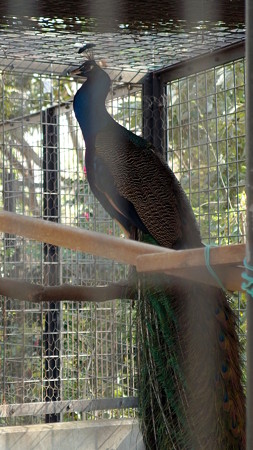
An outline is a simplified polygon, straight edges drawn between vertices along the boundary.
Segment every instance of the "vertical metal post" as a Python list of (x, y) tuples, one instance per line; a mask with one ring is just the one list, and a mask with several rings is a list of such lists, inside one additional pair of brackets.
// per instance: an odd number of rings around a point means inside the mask
[(143, 137), (148, 141), (153, 144), (153, 118), (151, 104), (152, 100), (153, 92), (152, 73), (148, 73), (145, 78), (144, 80), (142, 94), (143, 94), (142, 98), (143, 120), (143, 125), (142, 123), (143, 131)]
[[(247, 257), (247, 263), (253, 267), (253, 151), (252, 147), (253, 139), (253, 4), (252, 0), (246, 0), (246, 139), (247, 161), (247, 243), (246, 247)], [(247, 413), (246, 418), (247, 440), (247, 450), (253, 450), (253, 298), (249, 295), (247, 295)], [(252, 277), (252, 272), (248, 274)]]
[[(57, 222), (59, 214), (58, 205), (58, 136), (57, 117), (55, 109), (52, 107), (43, 112), (43, 173), (44, 177), (43, 181), (44, 191), (44, 219)], [(44, 340), (46, 357), (45, 361), (46, 383), (46, 388), (45, 401), (60, 401), (60, 390), (60, 309), (59, 303), (50, 302), (48, 308), (46, 315)], [(45, 243), (44, 246), (44, 265), (45, 269), (44, 276), (44, 284), (50, 286), (54, 286), (58, 284), (59, 276), (59, 252), (58, 247)], [(50, 423), (60, 421), (60, 414), (47, 414), (45, 422)]]
[(164, 92), (163, 89), (163, 85), (160, 79), (160, 75), (152, 73), (147, 75), (144, 81), (143, 86), (143, 137), (149, 141), (155, 148), (158, 151), (164, 155), (165, 149), (165, 122), (166, 112), (164, 107), (163, 100), (162, 96)]
[[(3, 176), (3, 187), (4, 185), (3, 192), (4, 206), (4, 210), (12, 212), (16, 212), (16, 198), (14, 194), (15, 190), (13, 184), (14, 186), (15, 180), (15, 176), (13, 173), (11, 167), (9, 172), (6, 170), (4, 171)], [(8, 248), (14, 248), (15, 244), (16, 236), (12, 234), (6, 233), (5, 234), (4, 242), (7, 249)]]

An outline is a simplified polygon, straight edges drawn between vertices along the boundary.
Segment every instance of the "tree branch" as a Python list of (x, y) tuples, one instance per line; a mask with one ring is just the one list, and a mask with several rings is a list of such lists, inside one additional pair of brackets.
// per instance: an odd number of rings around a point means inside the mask
[(49, 287), (38, 285), (23, 281), (7, 278), (0, 278), (0, 295), (16, 299), (22, 301), (28, 301), (38, 303), (50, 301), (54, 302), (59, 301), (101, 302), (109, 300), (122, 299), (137, 299), (137, 290), (135, 282), (124, 282), (114, 283), (107, 286), (95, 287), (65, 285)]

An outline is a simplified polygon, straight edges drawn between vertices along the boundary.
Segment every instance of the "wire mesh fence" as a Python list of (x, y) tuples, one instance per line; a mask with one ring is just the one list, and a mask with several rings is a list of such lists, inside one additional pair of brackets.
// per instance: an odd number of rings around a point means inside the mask
[[(29, 73), (53, 73), (61, 75), (66, 67), (80, 64), (83, 59), (83, 54), (78, 55), (77, 50), (87, 42), (96, 46), (93, 50), (95, 59), (106, 61), (108, 67), (117, 70), (123, 77), (127, 71), (129, 83), (139, 72), (143, 75), (149, 70), (157, 70), (221, 48), (241, 42), (245, 39), (245, 26), (241, 19), (244, 15), (244, 4), (240, 0), (240, 5), (236, 6), (232, 23), (225, 23), (218, 20), (218, 15), (211, 21), (198, 20), (195, 16), (191, 22), (186, 15), (186, 20), (172, 20), (160, 21), (154, 25), (146, 25), (143, 21), (143, 13), (139, 22), (132, 27), (125, 23), (118, 24), (113, 32), (113, 12), (115, 12), (115, 3), (111, 11), (108, 3), (109, 21), (107, 16), (107, 32), (100, 31), (93, 21), (84, 21), (76, 17), (71, 19), (71, 26), (66, 18), (57, 20), (47, 17), (15, 19), (10, 17), (0, 18), (3, 22), (0, 39), (0, 68), (9, 71), (13, 69)], [(157, 9), (156, 5), (151, 4), (144, 7), (145, 12), (151, 17)], [(135, 15), (140, 13), (134, 6)], [(229, 4), (229, 11), (235, 6)], [(164, 11), (168, 6), (165, 1)], [(191, 6), (191, 12), (195, 9)]]
[[(0, 342), (1, 346), (1, 404), (30, 404), (25, 413), (9, 414), (0, 419), (2, 425), (18, 423), (95, 418), (133, 417), (136, 411), (130, 404), (125, 407), (108, 403), (105, 408), (92, 406), (85, 413), (79, 404), (63, 412), (60, 408), (45, 414), (45, 410), (33, 409), (34, 405), (43, 402), (63, 403), (70, 400), (125, 399), (137, 395), (136, 373), (135, 311), (130, 301), (120, 300), (97, 304), (64, 302), (59, 306), (53, 302), (40, 305), (1, 298)], [(199, 222), (204, 242), (219, 244), (243, 242), (245, 237), (245, 92), (244, 59), (224, 65), (167, 83), (165, 98), (143, 98), (141, 85), (135, 84), (114, 83), (107, 101), (107, 108), (117, 121), (139, 135), (154, 138), (153, 133), (158, 134), (158, 142), (166, 147), (168, 161), (188, 195)], [(0, 180), (3, 195), (0, 199), (0, 207), (6, 210), (118, 236), (123, 233), (94, 198), (87, 183), (83, 141), (73, 114), (71, 102), (78, 85), (75, 81), (55, 76), (12, 72), (2, 73), (1, 98), (0, 152), (3, 169)], [(117, 263), (66, 249), (41, 244), (6, 233), (1, 239), (0, 250), (2, 259), (1, 276), (28, 280), (38, 284), (55, 285), (66, 283), (91, 286), (107, 284), (127, 277), (127, 267)], [(245, 297), (241, 294), (233, 297), (233, 306), (240, 318), (241, 336), (245, 337)], [(161, 115), (163, 127), (163, 137), (159, 137), (161, 121), (156, 120), (157, 109)]]
[(245, 154), (245, 92), (244, 61), (240, 60), (172, 82), (168, 86), (168, 156), (174, 172), (180, 174), (180, 181), (184, 188), (188, 192), (194, 212), (199, 219), (203, 239), (211, 243), (224, 244), (243, 242), (245, 237), (245, 177), (246, 173)]
[[(188, 195), (193, 209), (199, 223), (203, 242), (212, 245), (236, 244), (245, 242), (246, 230), (246, 186), (245, 121), (245, 59), (239, 59), (189, 76), (174, 80), (167, 85), (167, 148), (168, 161)], [(241, 340), (244, 344), (246, 333), (246, 298), (244, 293), (233, 294), (232, 300), (233, 306), (239, 319)]]
[[(132, 397), (136, 395), (135, 376), (134, 311), (129, 301), (121, 300), (97, 304), (63, 302), (59, 304), (51, 302), (38, 305), (2, 298), (1, 303), (2, 318), (1, 323), (1, 404), (8, 404), (91, 399)], [(72, 111), (71, 102), (78, 85), (74, 81), (46, 76), (29, 76), (19, 73), (4, 74), (2, 78), (1, 113), (1, 156), (3, 168), (1, 179), (1, 207), (6, 210), (119, 236), (122, 232), (92, 196), (86, 177), (83, 142)], [(2, 259), (1, 276), (21, 279), (45, 285), (59, 285), (64, 283), (92, 286), (105, 284), (127, 278), (127, 270), (125, 266), (99, 258), (46, 244), (42, 245), (13, 235), (5, 234), (1, 240), (1, 253)], [(122, 124), (141, 134), (141, 88), (136, 86), (133, 90), (127, 90), (117, 96), (112, 93), (108, 101), (108, 108)], [(134, 416), (134, 410), (121, 408), (113, 409), (108, 406), (106, 410), (94, 412), (90, 409), (86, 417), (111, 417)], [(70, 413), (35, 414), (49, 422), (62, 419), (80, 418), (82, 414), (72, 408)], [(9, 417), (2, 420), (2, 424), (27, 423), (38, 420), (27, 417), (22, 419)]]

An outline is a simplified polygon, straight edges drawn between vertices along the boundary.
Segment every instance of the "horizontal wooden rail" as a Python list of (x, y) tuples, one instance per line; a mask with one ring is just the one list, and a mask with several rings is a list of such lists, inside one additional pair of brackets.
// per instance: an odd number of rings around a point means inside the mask
[[(171, 254), (163, 253), (165, 254), (140, 255), (137, 259), (137, 269), (140, 271), (146, 272), (167, 271), (171, 269), (178, 269), (194, 267), (206, 266), (204, 251), (204, 247), (195, 249), (179, 250), (173, 253), (173, 258)], [(210, 266), (217, 266), (226, 264), (233, 265), (242, 265), (245, 254), (245, 244), (238, 244), (229, 246), (213, 247), (210, 248)]]
[[(38, 241), (79, 251), (114, 260), (131, 265), (136, 265), (136, 260), (139, 255), (144, 254), (169, 252), (166, 248), (154, 246), (149, 244), (141, 243), (127, 239), (117, 238), (100, 233), (84, 230), (80, 228), (60, 224), (40, 219), (33, 218), (4, 211), (0, 212), (0, 231), (7, 233), (14, 234)], [(174, 253), (176, 251), (169, 250)]]
[(97, 303), (109, 300), (122, 299), (137, 299), (136, 283), (134, 279), (129, 281), (123, 281), (116, 283), (107, 284), (106, 286), (80, 286), (67, 284), (63, 284), (59, 286), (45, 286), (38, 284), (28, 282), (21, 279), (17, 280), (18, 279), (0, 277), (0, 296), (4, 296), (22, 301), (29, 301), (37, 303), (48, 302), (46, 301), (57, 302), (71, 301), (76, 302), (93, 302)]
[[(210, 274), (206, 266), (204, 248), (197, 248), (199, 249), (179, 250), (172, 255), (167, 253), (161, 254), (143, 255), (137, 256), (136, 266), (138, 272), (164, 272), (173, 276), (199, 281), (203, 283), (218, 286), (218, 284), (214, 277)], [(241, 273), (243, 269), (243, 261), (246, 251), (245, 244), (232, 245), (210, 248), (210, 264), (225, 288), (231, 291), (236, 291), (241, 290), (241, 284), (242, 282)]]
[[(189, 279), (211, 285), (218, 286), (217, 282), (208, 271), (205, 262), (204, 248), (174, 251), (166, 248), (114, 237), (73, 227), (3, 211), (0, 214), (0, 231), (17, 235), (54, 245), (99, 256), (136, 266), (138, 272), (163, 272), (179, 278)], [(225, 287), (230, 291), (241, 290), (241, 275), (245, 253), (245, 244), (217, 247), (210, 248), (210, 264)]]

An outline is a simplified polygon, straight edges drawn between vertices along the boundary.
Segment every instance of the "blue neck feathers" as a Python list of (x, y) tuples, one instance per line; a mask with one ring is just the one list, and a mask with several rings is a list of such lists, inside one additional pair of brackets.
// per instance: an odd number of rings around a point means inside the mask
[(105, 101), (110, 85), (108, 82), (108, 78), (109, 78), (105, 72), (101, 71), (106, 77), (98, 76), (86, 81), (77, 92), (74, 98), (74, 111), (82, 131), (84, 138), (86, 142), (93, 137), (108, 124), (111, 119), (110, 115), (107, 112), (105, 106)]

